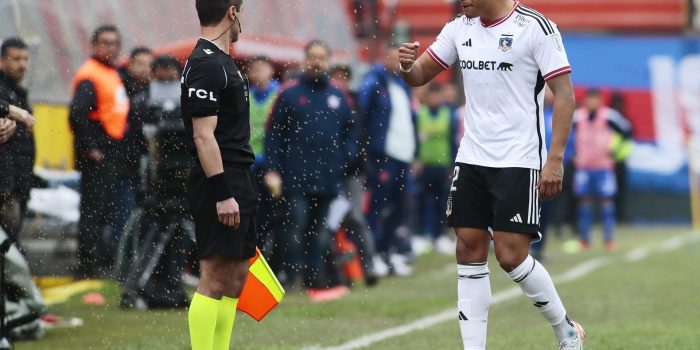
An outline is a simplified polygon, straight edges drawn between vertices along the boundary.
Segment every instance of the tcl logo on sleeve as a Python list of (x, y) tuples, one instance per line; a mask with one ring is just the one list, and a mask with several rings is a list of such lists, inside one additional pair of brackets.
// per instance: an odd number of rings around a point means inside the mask
[(216, 102), (217, 100), (214, 96), (213, 92), (202, 89), (189, 88), (188, 93), (188, 97), (192, 97), (194, 93), (197, 98), (202, 99), (207, 99), (207, 98), (211, 101)]

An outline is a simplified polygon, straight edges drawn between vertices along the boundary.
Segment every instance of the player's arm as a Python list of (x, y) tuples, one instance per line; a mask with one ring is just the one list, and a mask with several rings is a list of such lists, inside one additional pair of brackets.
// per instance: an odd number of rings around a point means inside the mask
[(572, 126), (572, 122), (575, 105), (575, 97), (569, 73), (553, 77), (547, 83), (554, 96), (554, 109), (552, 119), (552, 138), (547, 160), (543, 169), (539, 189), (542, 200), (551, 200), (562, 191), (564, 170), (563, 161)]
[(31, 113), (28, 112), (28, 111), (10, 104), (8, 107), (8, 112), (7, 117), (12, 120), (16, 122), (24, 124), (28, 131), (32, 131), (34, 126), (35, 120)]
[(229, 183), (224, 173), (223, 163), (219, 146), (214, 134), (218, 121), (217, 115), (219, 108), (220, 92), (226, 84), (226, 77), (221, 65), (218, 61), (211, 59), (205, 61), (195, 62), (185, 77), (187, 109), (192, 118), (193, 134), (194, 142), (200, 163), (207, 177), (209, 184), (214, 191), (217, 201), (216, 205), (218, 218), (221, 223), (230, 227), (237, 228), (240, 223), (240, 212), (238, 204), (233, 197), (232, 187)]
[(444, 68), (434, 61), (426, 51), (418, 58), (418, 54), (420, 47), (419, 41), (412, 43), (404, 43), (399, 50), (399, 63), (401, 67), (401, 73), (404, 80), (409, 86), (416, 87), (421, 86), (426, 84), (438, 75)]
[(546, 162), (542, 168), (538, 185), (539, 195), (542, 200), (551, 200), (562, 191), (563, 183), (563, 177), (564, 173), (563, 160), (571, 129), (575, 103), (575, 99), (570, 76), (571, 69), (560, 33), (556, 25), (549, 20), (548, 25), (544, 27), (530, 23), (528, 35), (532, 56), (538, 67), (544, 80), (551, 90), (554, 96), (554, 109), (552, 119), (552, 138)]
[(416, 42), (403, 44), (399, 50), (399, 64), (402, 72), (402, 76), (408, 85), (415, 87), (424, 85), (430, 81), (457, 60), (458, 55), (455, 43), (455, 33), (460, 29), (461, 17), (456, 17), (443, 28), (433, 44), (419, 57), (420, 43)]
[(238, 204), (233, 197), (232, 189), (225, 176), (222, 159), (218, 143), (214, 135), (218, 118), (215, 116), (193, 118), (193, 137), (200, 163), (210, 183), (216, 192), (217, 200), (217, 212), (220, 222), (225, 225), (230, 227), (237, 228), (240, 223), (240, 212)]

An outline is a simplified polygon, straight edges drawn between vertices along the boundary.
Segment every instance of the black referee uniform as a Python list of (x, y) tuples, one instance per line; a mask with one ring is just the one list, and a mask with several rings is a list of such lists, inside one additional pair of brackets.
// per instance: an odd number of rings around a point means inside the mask
[[(189, 188), (190, 206), (195, 225), (197, 251), (200, 259), (216, 254), (225, 257), (237, 259), (248, 259), (255, 255), (256, 229), (255, 219), (257, 199), (256, 186), (250, 168), (254, 161), (254, 154), (250, 145), (249, 98), (248, 81), (230, 56), (221, 50), (213, 43), (205, 39), (199, 39), (184, 69), (181, 86), (182, 115), (185, 127), (188, 133), (191, 153), (196, 160), (196, 164), (190, 173)], [(199, 160), (193, 140), (192, 118), (209, 117), (216, 115), (218, 119), (214, 135), (220, 149), (225, 175), (231, 187), (229, 194), (223, 193), (208, 180)], [(241, 225), (235, 230), (219, 222), (216, 207), (217, 202), (228, 198), (230, 193), (240, 206)]]

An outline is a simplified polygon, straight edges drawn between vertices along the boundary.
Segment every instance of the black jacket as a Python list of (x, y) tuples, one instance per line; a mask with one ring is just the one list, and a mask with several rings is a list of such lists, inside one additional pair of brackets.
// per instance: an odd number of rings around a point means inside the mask
[(126, 67), (123, 67), (118, 70), (118, 72), (126, 89), (129, 99), (133, 101), (137, 96), (147, 91), (148, 89), (148, 84), (140, 82), (130, 74)]
[[(33, 169), (35, 158), (35, 144), (33, 134), (28, 131), (24, 126), (18, 123), (17, 129), (14, 135), (4, 144), (0, 146), (0, 188), (0, 192), (9, 193), (15, 192), (19, 189), (27, 190), (33, 186)], [(0, 98), (11, 105), (27, 110), (31, 113), (33, 113), (28, 101), (28, 95), (27, 91), (16, 83), (11, 77), (0, 71)]]

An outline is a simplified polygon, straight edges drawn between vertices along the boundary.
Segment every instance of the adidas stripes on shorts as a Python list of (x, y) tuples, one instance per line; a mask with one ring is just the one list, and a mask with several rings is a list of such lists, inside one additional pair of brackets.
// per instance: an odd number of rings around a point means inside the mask
[(539, 233), (539, 217), (540, 211), (538, 193), (536, 188), (539, 177), (539, 170), (523, 168), (493, 168), (469, 164), (457, 163), (450, 188), (446, 214), (449, 226), (456, 228), (467, 228), (486, 229), (490, 228), (494, 231), (521, 233), (530, 235), (534, 241), (541, 237)]

